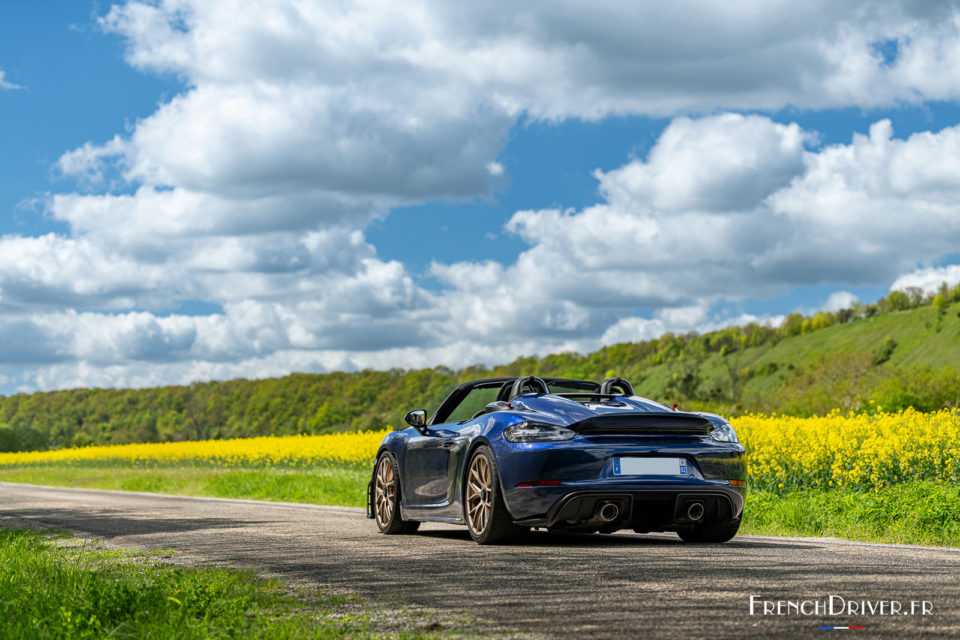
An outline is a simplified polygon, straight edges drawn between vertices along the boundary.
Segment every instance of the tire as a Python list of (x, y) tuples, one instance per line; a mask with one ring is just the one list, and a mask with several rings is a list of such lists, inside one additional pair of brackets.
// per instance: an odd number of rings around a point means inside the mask
[(503, 499), (495, 457), (491, 449), (484, 444), (476, 448), (468, 463), (466, 478), (464, 484), (464, 515), (471, 538), (479, 544), (500, 544), (518, 537), (529, 529), (514, 524)]
[(740, 520), (730, 522), (721, 522), (707, 523), (685, 530), (681, 530), (677, 532), (679, 536), (684, 542), (693, 543), (722, 543), (731, 540), (736, 534), (740, 525)]
[(400, 480), (397, 463), (392, 454), (385, 452), (380, 455), (375, 466), (373, 481), (374, 485), (374, 512), (375, 520), (380, 531), (385, 534), (398, 534), (413, 533), (419, 528), (420, 522), (403, 520), (400, 513)]

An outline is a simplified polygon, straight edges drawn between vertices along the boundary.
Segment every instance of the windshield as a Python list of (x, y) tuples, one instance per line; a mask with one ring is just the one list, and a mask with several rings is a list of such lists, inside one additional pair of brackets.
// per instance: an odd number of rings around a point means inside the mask
[(471, 419), (475, 414), (484, 409), (487, 404), (496, 400), (500, 385), (489, 387), (472, 389), (469, 393), (451, 413), (446, 420), (448, 422), (458, 422)]

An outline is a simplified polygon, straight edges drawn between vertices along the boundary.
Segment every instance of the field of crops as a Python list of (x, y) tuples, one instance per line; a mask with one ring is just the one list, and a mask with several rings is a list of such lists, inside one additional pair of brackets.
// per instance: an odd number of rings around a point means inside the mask
[(0, 453), (0, 466), (9, 465), (91, 462), (108, 460), (135, 463), (162, 462), (166, 463), (187, 461), (208, 463), (221, 466), (313, 466), (322, 462), (343, 463), (362, 463), (371, 462), (378, 446), (388, 430), (312, 436), (308, 435), (227, 439), (223, 440), (192, 441), (70, 448), (35, 452)]
[(832, 413), (824, 417), (801, 418), (782, 416), (746, 416), (733, 421), (738, 434), (748, 451), (750, 486), (754, 489), (777, 491), (839, 487), (877, 492), (886, 487), (909, 481), (925, 480), (939, 483), (960, 481), (960, 411), (922, 413), (909, 409), (898, 413), (857, 414)]
[[(748, 452), (749, 494), (742, 532), (788, 535), (827, 535), (863, 540), (960, 546), (960, 411), (921, 413), (911, 410), (895, 413), (834, 414), (809, 418), (751, 415), (733, 421)], [(374, 456), (386, 430), (314, 436), (294, 436), (74, 448), (38, 452), (0, 453), (0, 480), (51, 485), (353, 506), (362, 506)]]
[[(878, 491), (889, 485), (915, 480), (956, 483), (960, 478), (960, 411), (925, 413), (908, 410), (900, 413), (848, 414), (833, 413), (824, 417), (800, 418), (784, 416), (753, 415), (739, 418), (733, 423), (748, 451), (750, 486), (754, 489), (773, 491), (841, 487)], [(0, 467), (11, 466), (88, 463), (102, 461), (133, 464), (168, 463), (200, 463), (223, 467), (314, 467), (329, 463), (371, 464), (378, 445), (387, 431), (315, 435), (89, 447), (38, 452), (0, 453)]]

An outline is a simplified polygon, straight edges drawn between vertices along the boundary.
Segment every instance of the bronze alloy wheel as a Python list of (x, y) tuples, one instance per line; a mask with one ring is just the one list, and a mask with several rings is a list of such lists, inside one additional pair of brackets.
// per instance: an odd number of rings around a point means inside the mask
[(489, 463), (484, 455), (476, 455), (472, 460), (468, 474), (466, 497), (468, 522), (475, 535), (482, 536), (489, 522), (493, 506), (493, 486), (492, 475)]
[(400, 507), (401, 498), (399, 476), (395, 459), (389, 452), (383, 452), (376, 462), (374, 474), (374, 514), (379, 530), (387, 534), (413, 533), (419, 528), (420, 523), (416, 521), (406, 521), (402, 519)]
[(375, 486), (375, 512), (377, 523), (381, 529), (388, 529), (391, 525), (396, 504), (396, 485), (393, 465), (389, 456), (383, 455), (380, 460), (377, 467)]
[(469, 531), (473, 540), (481, 544), (497, 544), (510, 541), (529, 529), (515, 525), (503, 499), (495, 455), (488, 445), (480, 445), (474, 451), (467, 468), (464, 496), (464, 512)]

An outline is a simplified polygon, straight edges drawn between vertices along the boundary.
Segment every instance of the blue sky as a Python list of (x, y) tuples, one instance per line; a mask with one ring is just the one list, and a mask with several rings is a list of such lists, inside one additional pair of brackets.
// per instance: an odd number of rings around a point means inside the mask
[(0, 393), (78, 386), (136, 386), (368, 367), (463, 366), (561, 350), (589, 351), (614, 342), (751, 321), (777, 323), (783, 314), (877, 299), (891, 287), (960, 280), (960, 158), (957, 6), (795, 6), (768, 2), (728, 9), (721, 3), (661, 9), (617, 2), (532, 4), (518, 12), (508, 4), (385, 3), (381, 6), (277, 3), (238, 14), (227, 1), (154, 3), (8, 2), (0, 11)]
[(123, 44), (118, 38), (106, 35), (95, 25), (96, 4), (61, 0), (44, 3), (13, 0), (0, 6), (0, 59), (8, 81), (22, 85), (20, 90), (0, 93), (2, 120), (0, 143), (4, 151), (0, 163), (0, 232), (37, 234), (64, 228), (21, 207), (36, 196), (61, 186), (53, 167), (63, 152), (91, 140), (103, 140), (123, 131), (126, 125), (152, 113), (160, 101), (183, 88), (173, 75), (144, 74), (133, 69), (123, 61)]

